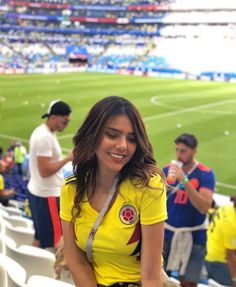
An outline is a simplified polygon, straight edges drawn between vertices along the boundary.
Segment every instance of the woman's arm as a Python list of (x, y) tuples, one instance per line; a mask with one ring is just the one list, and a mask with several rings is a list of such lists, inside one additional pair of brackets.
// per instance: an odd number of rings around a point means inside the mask
[(79, 287), (97, 287), (96, 278), (95, 280), (95, 275), (91, 266), (87, 259), (85, 252), (84, 252), (76, 245), (75, 240), (75, 236), (73, 223), (72, 223), (62, 220), (62, 226), (64, 241), (64, 249), (66, 261), (71, 273), (74, 280), (76, 286)]
[(162, 252), (163, 248), (164, 228), (164, 222), (154, 224), (150, 225), (141, 225), (142, 240), (141, 261), (141, 281), (142, 287), (162, 287), (163, 285), (161, 274), (162, 264)]

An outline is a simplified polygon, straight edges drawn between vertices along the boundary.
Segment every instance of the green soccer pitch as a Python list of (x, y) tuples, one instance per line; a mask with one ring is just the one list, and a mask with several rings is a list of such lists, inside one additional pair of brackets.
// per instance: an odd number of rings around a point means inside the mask
[(217, 181), (217, 192), (231, 195), (236, 193), (236, 130), (235, 126), (236, 120), (236, 83), (226, 83), (199, 81), (165, 79), (92, 73), (73, 73), (71, 74), (24, 75), (0, 75), (0, 145), (5, 149), (10, 143), (11, 139), (20, 138), (28, 148), (28, 139), (33, 129), (42, 122), (41, 115), (45, 113), (51, 100), (60, 99), (69, 103), (73, 107), (72, 121), (68, 128), (62, 133), (57, 135), (65, 152), (72, 147), (72, 138), (75, 132), (82, 122), (91, 106), (100, 99), (109, 95), (120, 95), (132, 101), (139, 109), (142, 115), (153, 146), (155, 157), (161, 168), (175, 156), (175, 147), (173, 141), (179, 134), (185, 132), (194, 133), (199, 140), (197, 159), (203, 163), (214, 169)]

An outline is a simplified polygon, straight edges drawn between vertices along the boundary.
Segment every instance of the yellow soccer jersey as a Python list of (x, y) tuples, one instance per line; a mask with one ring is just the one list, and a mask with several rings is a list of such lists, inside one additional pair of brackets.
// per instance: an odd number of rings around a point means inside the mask
[(207, 233), (207, 250), (206, 261), (213, 261), (225, 263), (227, 262), (226, 257), (226, 249), (236, 250), (236, 211), (233, 204), (229, 204), (218, 209), (211, 222), (210, 223)]
[(4, 179), (2, 175), (0, 173), (0, 191), (3, 190), (4, 190)]
[[(117, 282), (136, 282), (140, 281), (140, 261), (139, 261), (141, 242), (140, 224), (147, 225), (164, 221), (167, 217), (166, 204), (166, 191), (163, 192), (163, 184), (159, 176), (154, 176), (150, 182), (150, 186), (155, 187), (160, 187), (162, 190), (148, 188), (136, 189), (133, 185), (130, 180), (124, 181), (120, 187), (119, 193), (113, 205), (109, 211), (105, 216), (97, 232), (92, 244), (93, 258), (94, 267), (97, 283), (108, 286)], [(75, 223), (76, 243), (84, 252), (86, 248), (86, 242), (90, 231), (99, 213), (93, 209), (85, 196), (85, 200), (81, 205), (81, 216), (77, 218)], [(71, 212), (75, 190), (75, 186), (73, 182), (68, 182), (62, 187), (60, 209), (60, 217), (66, 221), (70, 221), (72, 217)]]

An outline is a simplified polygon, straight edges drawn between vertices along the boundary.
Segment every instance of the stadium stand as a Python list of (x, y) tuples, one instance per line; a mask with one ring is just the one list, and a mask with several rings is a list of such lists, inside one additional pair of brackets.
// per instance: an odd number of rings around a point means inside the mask
[(7, 173), (4, 173), (3, 176), (4, 176), (5, 186), (7, 188), (14, 188), (16, 192), (14, 196), (11, 198), (23, 203), (27, 197), (27, 187), (28, 181), (27, 179), (23, 179), (20, 175), (11, 174)]
[[(0, 73), (7, 72), (53, 72), (78, 70), (83, 67), (90, 71), (103, 71), (121, 73), (152, 75), (181, 78), (190, 78), (233, 81), (236, 77), (234, 52), (235, 48), (235, 35), (236, 3), (232, 1), (196, 1), (192, 0), (186, 1), (181, 0), (171, 1), (127, 1), (110, 0), (96, 1), (50, 1), (43, 0), (37, 1), (1, 0), (0, 9), (0, 29), (2, 37), (0, 44), (2, 52), (0, 59)], [(228, 51), (224, 55), (222, 51)]]

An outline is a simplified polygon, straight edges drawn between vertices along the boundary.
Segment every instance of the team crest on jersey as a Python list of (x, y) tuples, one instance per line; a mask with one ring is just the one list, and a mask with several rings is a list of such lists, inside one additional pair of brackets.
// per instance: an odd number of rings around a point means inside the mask
[(119, 216), (121, 221), (125, 224), (133, 224), (135, 221), (137, 217), (137, 213), (136, 209), (131, 205), (127, 204), (123, 206), (120, 210)]

